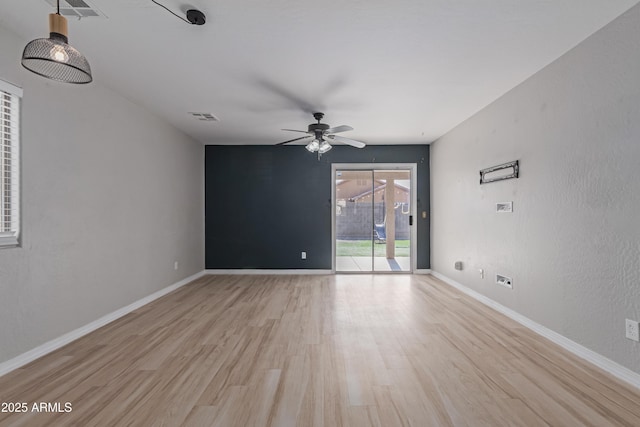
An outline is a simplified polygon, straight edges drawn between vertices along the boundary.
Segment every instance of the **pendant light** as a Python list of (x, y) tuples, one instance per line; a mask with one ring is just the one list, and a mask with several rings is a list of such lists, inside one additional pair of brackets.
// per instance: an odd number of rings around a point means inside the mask
[(77, 50), (68, 44), (67, 29), (67, 20), (59, 12), (60, 4), (57, 0), (57, 13), (49, 15), (50, 34), (49, 38), (42, 38), (34, 40), (27, 44), (24, 50), (21, 63), (27, 69), (39, 75), (50, 79), (68, 83), (81, 84), (91, 83), (92, 79), (90, 65), (84, 56)]

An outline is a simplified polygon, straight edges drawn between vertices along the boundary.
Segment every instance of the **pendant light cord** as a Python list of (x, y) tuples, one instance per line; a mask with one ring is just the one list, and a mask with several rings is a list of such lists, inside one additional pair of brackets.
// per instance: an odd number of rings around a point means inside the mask
[(57, 14), (60, 15), (60, 0), (57, 0)]
[[(192, 23), (181, 16), (175, 13), (165, 6), (161, 4), (154, 0), (151, 0), (152, 2), (168, 11), (169, 12), (180, 19), (191, 25)], [(58, 1), (59, 3), (59, 0)]]

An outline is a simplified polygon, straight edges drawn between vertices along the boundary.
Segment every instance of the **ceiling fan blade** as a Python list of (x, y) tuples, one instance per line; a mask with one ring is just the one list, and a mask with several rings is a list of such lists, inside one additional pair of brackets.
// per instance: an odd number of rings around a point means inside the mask
[(276, 145), (281, 145), (296, 141), (304, 139), (305, 139), (313, 137), (310, 135), (306, 135), (308, 136), (305, 136), (297, 138), (282, 142), (275, 144)]
[(327, 130), (325, 133), (332, 134), (348, 131), (354, 130), (353, 127), (346, 125), (342, 125), (340, 126), (334, 127)]
[(280, 130), (287, 131), (295, 132), (306, 133), (310, 133), (307, 131), (298, 130), (290, 129), (282, 129)]
[(273, 81), (268, 80), (264, 78), (259, 78), (255, 81), (258, 85), (276, 95), (283, 101), (290, 106), (306, 113), (311, 114), (316, 111), (322, 111), (324, 106), (322, 105), (315, 105), (302, 98), (302, 97)]
[(367, 145), (363, 142), (347, 138), (336, 135), (326, 135), (330, 138), (329, 139), (337, 141), (356, 148), (362, 148), (366, 146)]

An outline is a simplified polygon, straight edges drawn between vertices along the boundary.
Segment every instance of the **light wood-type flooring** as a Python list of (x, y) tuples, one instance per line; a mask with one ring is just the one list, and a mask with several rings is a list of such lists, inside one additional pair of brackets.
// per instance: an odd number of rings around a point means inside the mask
[(206, 276), (0, 379), (0, 402), (48, 402), (71, 403), (71, 413), (0, 413), (0, 426), (181, 426), (556, 426), (640, 426), (640, 392), (591, 366), (530, 331), (432, 277), (404, 275), (341, 275), (333, 276)]

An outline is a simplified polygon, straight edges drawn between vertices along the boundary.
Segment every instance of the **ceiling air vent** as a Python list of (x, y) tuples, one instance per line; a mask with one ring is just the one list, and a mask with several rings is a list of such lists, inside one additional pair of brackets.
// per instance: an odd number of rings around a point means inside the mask
[(216, 122), (220, 121), (220, 119), (210, 113), (192, 112), (187, 113), (191, 115), (194, 117), (199, 120), (204, 121), (211, 121)]
[[(94, 6), (90, 4), (87, 0), (60, 0), (60, 14), (67, 17), (85, 18), (88, 17), (96, 17), (107, 18), (104, 14)], [(46, 0), (46, 2), (55, 8), (57, 1), (55, 0)]]

